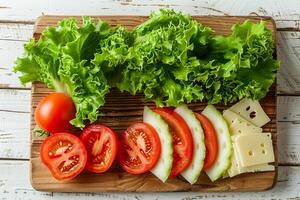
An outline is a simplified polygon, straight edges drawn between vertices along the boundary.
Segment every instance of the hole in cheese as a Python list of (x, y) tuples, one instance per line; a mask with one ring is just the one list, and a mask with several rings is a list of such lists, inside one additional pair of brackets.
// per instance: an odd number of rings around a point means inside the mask
[(259, 145), (262, 147), (264, 147), (264, 144), (262, 143)]
[(256, 112), (254, 111), (252, 111), (249, 115), (250, 118), (252, 119), (256, 117)]
[(265, 154), (266, 153), (265, 150), (262, 150), (262, 154)]
[(252, 156), (253, 154), (252, 150), (251, 152), (250, 150), (248, 153), (249, 156)]
[(249, 111), (250, 110), (250, 106), (249, 105), (246, 109), (246, 111)]

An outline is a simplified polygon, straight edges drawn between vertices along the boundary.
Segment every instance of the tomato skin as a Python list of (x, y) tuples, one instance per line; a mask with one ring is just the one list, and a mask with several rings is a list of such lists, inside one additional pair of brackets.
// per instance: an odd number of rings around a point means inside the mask
[(63, 93), (52, 93), (41, 100), (37, 106), (35, 112), (35, 120), (38, 126), (42, 129), (48, 132), (52, 133), (56, 133), (64, 131), (69, 129), (73, 127), (72, 126), (69, 122), (71, 120), (75, 118), (75, 116), (76, 110), (72, 100), (70, 97)]
[[(119, 145), (117, 134), (111, 129), (103, 125), (99, 124), (91, 124), (84, 129), (80, 136), (81, 141), (83, 142), (87, 149), (88, 156), (88, 160), (86, 165), (86, 169), (91, 172), (96, 173), (102, 173), (108, 170), (112, 165), (114, 161), (118, 151), (118, 143)], [(107, 156), (105, 155), (110, 152), (110, 155)], [(99, 150), (101, 154), (99, 154)]]
[(87, 153), (86, 149), (84, 145), (79, 138), (69, 133), (57, 133), (52, 135), (44, 140), (40, 147), (40, 157), (42, 162), (47, 166), (51, 173), (53, 177), (58, 180), (65, 181), (73, 179), (83, 171), (85, 167), (87, 160)]
[(170, 177), (175, 177), (177, 176), (188, 167), (192, 160), (193, 152), (193, 141), (191, 133), (189, 128), (183, 118), (172, 109), (170, 108), (156, 108), (152, 110), (157, 113), (166, 121), (170, 128), (172, 133), (173, 141), (173, 157), (174, 159), (172, 169), (170, 175)]
[[(122, 135), (121, 135), (119, 152), (118, 156), (121, 167), (127, 172), (133, 174), (141, 174), (146, 172), (152, 169), (155, 165), (159, 159), (161, 150), (161, 145), (159, 137), (155, 129), (151, 125), (146, 123), (138, 122), (128, 127)], [(144, 144), (148, 151), (143, 150)], [(144, 141), (148, 142), (148, 147), (144, 142)], [(142, 152), (148, 152), (143, 154)], [(128, 152), (130, 152), (130, 156)]]
[(203, 168), (205, 170), (209, 169), (214, 163), (217, 158), (218, 152), (218, 142), (216, 133), (214, 128), (211, 122), (210, 122), (208, 118), (201, 114), (197, 113), (195, 113), (196, 118), (199, 120), (203, 129), (205, 137), (206, 155)]

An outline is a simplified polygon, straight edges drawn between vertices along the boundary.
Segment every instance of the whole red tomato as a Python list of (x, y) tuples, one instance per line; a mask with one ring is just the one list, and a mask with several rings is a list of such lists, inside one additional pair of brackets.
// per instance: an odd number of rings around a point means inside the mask
[(48, 132), (53, 133), (61, 132), (70, 129), (72, 126), (69, 121), (75, 118), (76, 109), (72, 100), (69, 96), (63, 93), (52, 93), (41, 100), (37, 106), (35, 112), (35, 120), (38, 126), (42, 129)]

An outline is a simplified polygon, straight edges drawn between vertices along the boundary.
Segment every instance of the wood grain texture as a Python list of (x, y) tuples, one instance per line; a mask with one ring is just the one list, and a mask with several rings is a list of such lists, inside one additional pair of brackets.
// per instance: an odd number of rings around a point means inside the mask
[[(275, 36), (276, 28), (275, 21), (271, 17), (257, 16), (248, 17), (246, 16), (193, 16), (194, 19), (200, 22), (204, 25), (208, 26), (215, 30), (216, 34), (229, 35), (231, 32), (231, 25), (238, 23), (243, 23), (247, 19), (248, 19), (254, 22), (258, 22), (261, 20), (266, 20), (266, 27), (270, 29), (273, 33), (274, 38)], [(126, 26), (130, 30), (143, 22), (148, 19), (148, 16), (93, 16), (94, 19), (99, 20), (99, 19), (107, 21), (110, 25), (115, 26), (120, 24)], [(81, 23), (83, 19), (79, 16), (56, 16), (47, 15), (39, 17), (36, 21), (36, 25), (34, 31), (35, 34), (40, 34), (43, 29), (48, 26), (52, 26), (56, 25), (58, 21), (70, 17), (74, 18)], [(273, 41), (276, 41), (275, 37)]]
[[(30, 159), (31, 167), (31, 182), (33, 187), (38, 190), (47, 191), (76, 192), (96, 192), (103, 191), (107, 192), (118, 191), (155, 192), (172, 191), (191, 191), (214, 192), (237, 191), (260, 191), (269, 189), (276, 183), (277, 177), (277, 157), (275, 163), (276, 171), (272, 172), (268, 172), (245, 174), (233, 178), (223, 179), (212, 183), (203, 172), (201, 176), (196, 184), (191, 185), (181, 178), (170, 179), (164, 184), (150, 173), (139, 175), (133, 175), (123, 172), (117, 164), (108, 172), (101, 174), (82, 173), (76, 179), (66, 183), (59, 182), (54, 179), (46, 168), (41, 162), (39, 156), (39, 147), (44, 138), (37, 138), (32, 135), (31, 155)], [(127, 93), (121, 93), (115, 89), (112, 90), (106, 99), (106, 104), (100, 110), (105, 115), (99, 119), (101, 123), (113, 128), (119, 134), (123, 131), (131, 124), (142, 120), (143, 105), (154, 106), (153, 102), (145, 101), (142, 95), (137, 95), (133, 96)], [(215, 30), (217, 34), (229, 34), (232, 24), (242, 22), (248, 18), (242, 17), (219, 17), (215, 16), (209, 17), (204, 17), (198, 16), (193, 18), (198, 20), (202, 23), (211, 27)], [(276, 94), (274, 86), (265, 98), (261, 102), (266, 112), (272, 121), (264, 127), (264, 131), (271, 132), (275, 151), (275, 155), (277, 155), (277, 150), (276, 143), (277, 139), (276, 132)], [(102, 17), (100, 18), (106, 20), (112, 25), (121, 24), (131, 29), (148, 18), (144, 17), (130, 17), (116, 16), (114, 17)], [(44, 16), (38, 19), (35, 27), (34, 36), (37, 38), (42, 30), (48, 26), (55, 25), (56, 22), (66, 17)], [(44, 84), (38, 83), (32, 84), (32, 112), (41, 98), (48, 94), (51, 90), (47, 89)], [(207, 103), (193, 103), (188, 106), (195, 111), (203, 110)], [(267, 26), (272, 30), (275, 37), (275, 25), (271, 18), (263, 18), (266, 22)], [(257, 21), (262, 19), (261, 17), (254, 17), (250, 20)], [(35, 121), (31, 120), (31, 131), (35, 126)], [(217, 105), (218, 109), (222, 110), (228, 107)], [(75, 18), (80, 21), (82, 18)], [(31, 119), (34, 119), (32, 113)]]

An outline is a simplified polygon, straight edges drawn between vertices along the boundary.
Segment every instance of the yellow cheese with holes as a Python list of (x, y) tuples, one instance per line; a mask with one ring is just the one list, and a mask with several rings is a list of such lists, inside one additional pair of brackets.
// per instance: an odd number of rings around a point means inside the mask
[(274, 162), (274, 154), (272, 142), (271, 135), (270, 133), (249, 133), (245, 134), (240, 134), (233, 136), (232, 135), (233, 144), (236, 149), (235, 153), (236, 153), (240, 162), (241, 167), (247, 167), (262, 164), (273, 162)]
[(260, 133), (262, 132), (262, 128), (255, 126), (252, 124), (244, 120), (237, 119), (234, 120), (234, 121), (230, 126), (231, 135), (243, 134), (256, 133)]
[(256, 165), (251, 166), (247, 167), (242, 167), (240, 163), (239, 159), (236, 152), (236, 148), (234, 144), (233, 145), (233, 154), (231, 160), (231, 166), (228, 171), (228, 173), (229, 177), (233, 177), (240, 174), (245, 173), (255, 172), (270, 171), (274, 171), (275, 167), (274, 166), (267, 163)]
[(259, 127), (261, 127), (266, 124), (270, 121), (270, 119), (264, 111), (259, 102), (256, 100), (247, 99), (245, 98), (228, 109), (238, 114), (248, 121)]

